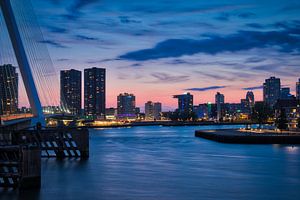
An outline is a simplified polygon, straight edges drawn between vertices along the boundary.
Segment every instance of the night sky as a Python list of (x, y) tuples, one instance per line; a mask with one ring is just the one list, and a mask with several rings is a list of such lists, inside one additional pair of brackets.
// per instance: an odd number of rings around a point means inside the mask
[(217, 91), (224, 93), (226, 102), (239, 102), (241, 98), (245, 98), (246, 90), (253, 90), (257, 100), (262, 100), (262, 91), (261, 86), (265, 79), (271, 76), (281, 77), (283, 86), (289, 86), (294, 94), (295, 88), (295, 83), (300, 76), (300, 2), (289, 0), (261, 0), (257, 1), (243, 0), (212, 0), (208, 1), (192, 0), (154, 0), (148, 1), (134, 0), (31, 0), (43, 31), (54, 65), (57, 70), (72, 68), (82, 70), (89, 67), (103, 67), (107, 69), (107, 106), (116, 106), (116, 96), (122, 92), (134, 93), (137, 97), (137, 105), (141, 106), (149, 100), (162, 102), (165, 110), (176, 107), (176, 99), (172, 99), (172, 95), (190, 91), (194, 96), (195, 104), (214, 101), (214, 96)]

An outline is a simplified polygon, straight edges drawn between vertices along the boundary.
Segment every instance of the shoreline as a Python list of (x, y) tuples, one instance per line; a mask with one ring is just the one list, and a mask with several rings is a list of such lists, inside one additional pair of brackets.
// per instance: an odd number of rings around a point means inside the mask
[(177, 126), (205, 126), (214, 125), (218, 126), (227, 125), (254, 125), (258, 123), (240, 122), (222, 122), (218, 123), (214, 122), (172, 122), (168, 121), (166, 122), (136, 122), (125, 124), (116, 125), (102, 126), (90, 126), (92, 125), (82, 126), (90, 129), (97, 128), (116, 128), (129, 127), (148, 126), (164, 126), (168, 127)]

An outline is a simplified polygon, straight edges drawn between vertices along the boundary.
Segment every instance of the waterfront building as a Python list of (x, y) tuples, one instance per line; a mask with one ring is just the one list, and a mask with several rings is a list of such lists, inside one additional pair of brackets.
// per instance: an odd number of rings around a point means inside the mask
[(300, 77), (298, 81), (296, 84), (296, 95), (297, 99), (300, 99)]
[(281, 88), (280, 100), (281, 99), (291, 99), (295, 98), (290, 92), (290, 88), (286, 87), (285, 88)]
[(249, 103), (249, 108), (251, 113), (253, 109), (255, 104), (255, 97), (253, 92), (252, 91), (248, 91), (246, 95), (246, 99)]
[(106, 94), (106, 69), (93, 67), (94, 68), (85, 69), (84, 72), (84, 112), (86, 116), (86, 117), (94, 119), (101, 119), (105, 118)]
[(160, 120), (161, 119), (162, 105), (160, 102), (155, 102), (154, 105), (154, 110), (153, 117), (154, 115), (154, 120)]
[(119, 96), (117, 98), (117, 108), (118, 118), (136, 118), (136, 99), (134, 95), (132, 94), (126, 93), (122, 93), (124, 94), (119, 94)]
[(146, 120), (160, 120), (161, 118), (162, 104), (159, 102), (152, 103), (154, 102), (150, 101), (147, 101), (149, 102), (145, 103), (145, 116)]
[(217, 106), (217, 120), (219, 121), (223, 116), (223, 111), (224, 107), (225, 99), (224, 95), (219, 92), (217, 92), (217, 94), (215, 96), (215, 103)]
[(154, 105), (152, 101), (149, 101), (145, 103), (145, 116), (146, 120), (153, 120), (154, 118)]
[(209, 118), (208, 105), (209, 104), (200, 104), (196, 106), (194, 106), (194, 111), (198, 119), (207, 119)]
[(249, 103), (248, 99), (241, 99), (240, 107), (242, 107), (240, 109), (241, 113), (245, 113), (249, 114), (251, 112), (250, 101)]
[(183, 112), (192, 113), (193, 111), (193, 95), (189, 94), (191, 93), (185, 93), (187, 94), (178, 95), (174, 95), (173, 97), (178, 99), (178, 112)]
[(16, 67), (15, 67), (10, 64), (0, 65), (0, 115), (12, 114), (17, 113), (18, 109), (18, 74), (16, 71)]
[(279, 99), (274, 106), (275, 112), (275, 116), (276, 118), (279, 116), (282, 111), (284, 111), (288, 121), (288, 124), (289, 128), (295, 128), (297, 127), (298, 119), (300, 116), (300, 100), (298, 99), (292, 98), (294, 99)]
[(115, 108), (106, 108), (105, 115), (107, 120), (115, 120), (117, 116), (117, 109)]
[(271, 107), (273, 107), (277, 101), (279, 98), (280, 100), (281, 90), (281, 82), (279, 78), (273, 77), (268, 78), (270, 79), (266, 79), (264, 84), (263, 85), (263, 99), (265, 103)]
[(70, 70), (62, 70), (60, 73), (60, 100), (62, 108), (66, 109), (66, 110), (72, 114), (77, 116), (81, 115), (82, 101), (81, 102), (82, 94), (82, 76), (81, 71), (80, 71), (72, 69)]

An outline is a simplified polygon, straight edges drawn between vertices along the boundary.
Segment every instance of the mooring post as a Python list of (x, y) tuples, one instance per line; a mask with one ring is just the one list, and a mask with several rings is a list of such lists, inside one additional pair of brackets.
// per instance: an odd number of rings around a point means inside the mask
[(41, 186), (41, 151), (39, 147), (38, 146), (34, 146), (24, 145), (25, 146), (20, 146), (20, 155), (21, 159), (20, 168), (20, 175), (19, 188), (22, 189), (27, 189), (40, 188)]

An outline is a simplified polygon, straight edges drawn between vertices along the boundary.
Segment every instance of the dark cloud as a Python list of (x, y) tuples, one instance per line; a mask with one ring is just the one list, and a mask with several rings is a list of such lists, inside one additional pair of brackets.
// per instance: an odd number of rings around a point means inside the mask
[(256, 16), (254, 13), (250, 12), (244, 12), (246, 13), (241, 13), (237, 15), (240, 19), (241, 18), (246, 19), (251, 18)]
[(125, 24), (134, 23), (141, 23), (141, 21), (132, 19), (128, 16), (119, 16), (120, 22)]
[(66, 48), (68, 47), (60, 43), (56, 42), (52, 40), (42, 40), (44, 41), (39, 41), (39, 43), (49, 44), (50, 45), (57, 48)]
[(81, 35), (76, 35), (76, 38), (80, 40), (86, 40), (93, 41), (97, 41), (98, 39), (99, 38), (92, 37)]
[(262, 62), (266, 60), (266, 58), (254, 57), (249, 57), (251, 58), (246, 59), (245, 63), (257, 63)]
[(61, 58), (56, 60), (59, 62), (69, 61), (70, 59), (65, 58)]
[(173, 83), (184, 82), (189, 80), (189, 76), (185, 75), (171, 75), (166, 73), (158, 72), (157, 73), (153, 73), (150, 75), (156, 79), (155, 81), (147, 82), (150, 83)]
[(250, 12), (239, 13), (233, 12), (224, 12), (220, 14), (214, 19), (221, 21), (228, 21), (231, 19), (229, 18), (235, 17), (243, 19), (246, 19), (251, 18), (257, 16), (254, 13)]
[(191, 55), (201, 53), (209, 54), (213, 55), (224, 52), (235, 52), (253, 49), (254, 48), (274, 48), (281, 52), (291, 53), (300, 51), (300, 24), (294, 23), (292, 27), (291, 25), (282, 30), (270, 31), (239, 31), (236, 33), (223, 36), (217, 35), (205, 35), (206, 38), (197, 40), (193, 39), (170, 39), (160, 42), (154, 47), (149, 49), (145, 49), (127, 53), (119, 57), (122, 59), (133, 60), (140, 61), (173, 57), (179, 57), (185, 55)]
[(195, 88), (188, 88), (184, 90), (187, 91), (200, 91), (198, 92), (213, 90), (219, 89), (226, 88), (226, 86), (211, 86), (209, 87)]
[(196, 73), (202, 76), (207, 77), (212, 79), (221, 80), (231, 81), (235, 81), (235, 80), (234, 76), (230, 76), (230, 77), (224, 75), (224, 73), (219, 74), (221, 73), (216, 74), (218, 73), (212, 73), (201, 71), (193, 71)]
[(58, 27), (52, 26), (48, 26), (47, 28), (50, 32), (57, 33), (66, 33), (69, 31), (65, 28)]
[(143, 66), (143, 65), (139, 63), (135, 63), (130, 66), (132, 67), (139, 67)]
[(256, 86), (252, 87), (242, 88), (244, 90), (258, 90), (263, 89), (263, 85), (259, 85), (261, 86)]
[(228, 13), (222, 13), (218, 16), (214, 18), (217, 20), (222, 21), (228, 21), (230, 17), (230, 14)]
[(250, 23), (246, 24), (247, 27), (259, 29), (263, 29), (265, 27), (263, 25), (256, 23)]
[(81, 10), (85, 7), (96, 3), (100, 2), (100, 0), (75, 0), (73, 4), (68, 8), (68, 13), (62, 16), (66, 19), (74, 21), (78, 19), (82, 14)]

